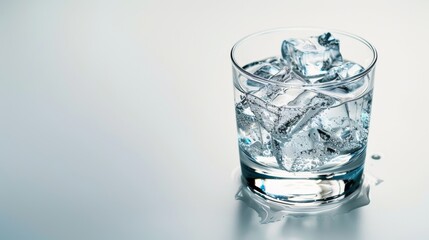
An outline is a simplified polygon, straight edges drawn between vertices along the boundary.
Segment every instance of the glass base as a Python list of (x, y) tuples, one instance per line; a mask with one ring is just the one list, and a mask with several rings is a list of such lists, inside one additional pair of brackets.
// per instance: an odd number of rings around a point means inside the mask
[(321, 171), (313, 172), (288, 172), (284, 170), (267, 167), (253, 161), (247, 154), (240, 150), (240, 157), (243, 183), (249, 187), (254, 192), (264, 198), (273, 201), (285, 204), (299, 206), (315, 206), (338, 201), (350, 195), (361, 185), (363, 172), (366, 149), (364, 148), (358, 153), (346, 164)]

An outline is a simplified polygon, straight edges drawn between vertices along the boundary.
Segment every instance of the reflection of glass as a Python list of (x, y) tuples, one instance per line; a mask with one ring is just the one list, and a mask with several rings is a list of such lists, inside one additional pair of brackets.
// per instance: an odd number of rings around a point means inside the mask
[(315, 206), (339, 200), (349, 195), (360, 186), (366, 149), (372, 98), (374, 68), (377, 57), (376, 51), (367, 41), (350, 34), (322, 29), (279, 29), (255, 34), (245, 38), (237, 43), (231, 51), (235, 92), (235, 102), (242, 173), (247, 185), (268, 200), (303, 206)]

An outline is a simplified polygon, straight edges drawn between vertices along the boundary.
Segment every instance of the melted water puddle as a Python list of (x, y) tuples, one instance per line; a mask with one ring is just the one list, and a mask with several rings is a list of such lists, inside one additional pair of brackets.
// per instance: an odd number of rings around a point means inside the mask
[[(289, 217), (298, 217), (320, 215), (334, 216), (344, 214), (367, 205), (370, 203), (369, 193), (371, 188), (376, 186), (383, 182), (383, 180), (374, 175), (371, 170), (371, 165), (366, 167), (363, 179), (363, 182), (357, 190), (345, 198), (333, 203), (329, 203), (317, 206), (307, 207), (300, 207), (283, 204), (265, 199), (252, 191), (249, 187), (241, 183), (235, 198), (243, 202), (257, 213), (260, 219), (260, 223), (264, 224), (274, 222), (276, 222)], [(240, 182), (241, 175), (238, 168), (233, 170), (232, 177), (238, 182)], [(381, 155), (375, 154), (370, 157), (375, 160), (381, 159)]]

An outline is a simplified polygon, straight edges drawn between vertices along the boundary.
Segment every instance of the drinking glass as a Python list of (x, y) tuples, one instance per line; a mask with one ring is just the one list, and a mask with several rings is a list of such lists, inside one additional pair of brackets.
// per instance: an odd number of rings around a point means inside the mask
[[(251, 190), (266, 199), (292, 205), (318, 205), (340, 200), (355, 191), (362, 182), (372, 103), (375, 65), (377, 60), (377, 52), (371, 44), (362, 38), (352, 34), (335, 30), (311, 28), (282, 28), (255, 33), (240, 40), (233, 46), (231, 53), (240, 162), (243, 181)], [(301, 43), (297, 39), (323, 39), (314, 36), (334, 37), (339, 45), (340, 61), (327, 68), (332, 52), (318, 53), (310, 49), (301, 53), (301, 49), (289, 49), (294, 58), (288, 59), (288, 54), (283, 48), (287, 42)], [(343, 68), (360, 68), (354, 75), (352, 69), (344, 74)], [(319, 75), (311, 75), (311, 71), (320, 71)], [(328, 77), (334, 72), (333, 80)]]

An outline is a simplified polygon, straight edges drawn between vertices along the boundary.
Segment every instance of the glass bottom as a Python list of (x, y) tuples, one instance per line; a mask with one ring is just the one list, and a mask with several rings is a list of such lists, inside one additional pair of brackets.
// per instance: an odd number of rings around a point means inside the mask
[(285, 204), (299, 206), (315, 206), (338, 201), (350, 195), (361, 185), (363, 172), (366, 149), (363, 148), (360, 153), (355, 154), (353, 158), (346, 164), (321, 171), (309, 172), (288, 172), (284, 170), (269, 167), (253, 162), (246, 153), (240, 150), (240, 158), (243, 183), (249, 187), (254, 192), (264, 198), (273, 201)]

